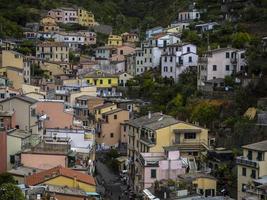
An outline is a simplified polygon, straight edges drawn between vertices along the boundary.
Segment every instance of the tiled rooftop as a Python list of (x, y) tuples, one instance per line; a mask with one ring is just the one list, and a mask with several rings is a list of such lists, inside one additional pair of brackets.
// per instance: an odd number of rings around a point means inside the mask
[(73, 179), (76, 178), (77, 181), (85, 183), (91, 185), (96, 185), (94, 178), (91, 176), (77, 171), (62, 167), (63, 166), (56, 166), (58, 167), (51, 168), (51, 169), (40, 172), (27, 177), (26, 180), (26, 184), (32, 186), (40, 184), (50, 179), (52, 179), (59, 176), (62, 176)]

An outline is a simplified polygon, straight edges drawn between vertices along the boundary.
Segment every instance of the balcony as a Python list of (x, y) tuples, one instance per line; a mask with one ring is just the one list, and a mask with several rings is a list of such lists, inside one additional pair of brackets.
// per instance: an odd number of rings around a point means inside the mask
[(237, 157), (236, 160), (236, 164), (243, 165), (256, 168), (259, 168), (259, 164), (258, 161), (253, 160), (249, 160), (247, 157), (241, 156), (239, 157)]
[(155, 138), (151, 138), (143, 136), (141, 136), (140, 139), (140, 141), (148, 146), (151, 146), (149, 147), (156, 145), (156, 139)]
[(178, 148), (179, 147), (181, 149), (190, 149), (194, 150), (209, 149), (208, 141), (204, 140), (205, 139), (199, 140), (194, 140), (190, 141), (190, 139), (184, 139), (180, 141), (177, 141), (173, 140), (172, 144)]
[(73, 108), (80, 109), (88, 109), (88, 105), (75, 104), (73, 107)]
[(232, 64), (237, 64), (237, 58), (231, 58), (230, 61)]

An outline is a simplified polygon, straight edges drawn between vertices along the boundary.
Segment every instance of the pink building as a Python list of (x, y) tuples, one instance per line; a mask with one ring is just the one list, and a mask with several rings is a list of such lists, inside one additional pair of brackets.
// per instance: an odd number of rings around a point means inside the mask
[(135, 48), (128, 46), (120, 46), (116, 48), (116, 50), (115, 54), (112, 54), (111, 61), (125, 61), (125, 56), (126, 56), (135, 52)]
[(48, 12), (48, 15), (54, 18), (56, 22), (65, 23), (78, 23), (78, 17), (77, 10), (73, 8), (60, 8), (58, 9), (53, 9)]
[(64, 101), (58, 100), (41, 100), (36, 104), (37, 106), (37, 114), (40, 116), (44, 116), (41, 118), (43, 121), (43, 127), (46, 128), (68, 128), (72, 127), (73, 121), (73, 113), (70, 112), (65, 110), (65, 106)]
[(161, 180), (176, 179), (178, 175), (185, 174), (186, 172), (186, 165), (184, 165), (182, 160), (180, 156), (180, 152), (178, 151), (170, 151), (165, 154), (166, 153), (143, 153), (139, 154), (139, 157), (138, 157), (140, 165), (138, 167), (138, 175), (140, 175), (142, 179), (142, 181), (140, 181), (140, 186), (142, 190), (151, 187), (153, 183), (157, 180), (159, 181)]
[(69, 161), (69, 154), (71, 153), (70, 146), (71, 145), (65, 144), (60, 144), (46, 143), (44, 142), (39, 144), (31, 149), (25, 150), (21, 153), (21, 164), (22, 164), (27, 167), (39, 169), (44, 170), (46, 170), (60, 165), (64, 167), (68, 167)]

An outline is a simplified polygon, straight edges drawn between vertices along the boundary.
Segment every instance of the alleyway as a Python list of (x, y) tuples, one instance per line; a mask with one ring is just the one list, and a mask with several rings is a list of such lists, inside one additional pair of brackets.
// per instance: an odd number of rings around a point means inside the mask
[(127, 191), (127, 187), (124, 183), (123, 185), (120, 180), (118, 175), (114, 174), (107, 166), (100, 161), (99, 160), (96, 162), (97, 176), (96, 175), (97, 183), (97, 192), (101, 194), (104, 199), (111, 200), (119, 200), (119, 199), (119, 195), (121, 197), (120, 199), (123, 200), (129, 199), (126, 195), (122, 195), (122, 194), (126, 189)]

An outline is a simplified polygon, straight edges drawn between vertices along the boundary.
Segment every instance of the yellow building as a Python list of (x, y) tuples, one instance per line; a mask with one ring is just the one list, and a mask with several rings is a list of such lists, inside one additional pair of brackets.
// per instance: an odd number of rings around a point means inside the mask
[(13, 67), (7, 67), (5, 68), (6, 72), (5, 72), (7, 77), (10, 81), (13, 88), (16, 89), (21, 89), (23, 84), (24, 84), (23, 69), (21, 69)]
[(267, 140), (243, 146), (243, 156), (237, 157), (236, 161), (237, 165), (238, 175), (237, 173), (238, 181), (238, 200), (245, 199), (266, 199), (267, 197), (263, 187), (267, 184)]
[(122, 46), (122, 37), (118, 35), (109, 35), (108, 42), (108, 46)]
[(84, 8), (78, 8), (78, 23), (83, 26), (95, 26), (96, 22), (95, 21), (94, 14), (91, 12), (87, 12), (89, 11), (82, 9)]
[(118, 83), (119, 79), (117, 75), (114, 75), (110, 74), (100, 71), (95, 71), (95, 72), (85, 75), (84, 80), (86, 80), (88, 84), (96, 86), (97, 90), (97, 95), (100, 96), (107, 96), (116, 93), (116, 88), (118, 87)]
[(109, 103), (105, 103), (107, 104), (102, 104), (94, 107), (95, 118), (96, 122), (97, 122), (102, 119), (102, 114), (108, 112), (112, 110), (116, 110), (117, 108), (117, 104)]
[[(182, 157), (193, 158), (193, 160), (200, 157), (200, 153), (209, 149), (208, 136), (208, 130), (182, 121), (179, 121), (170, 116), (159, 113), (148, 114), (148, 115), (136, 119), (130, 120), (126, 123), (127, 125), (127, 131), (129, 139), (127, 144), (128, 149), (127, 153), (129, 160), (131, 160), (129, 167), (130, 174), (137, 190), (141, 180), (136, 171), (141, 171), (135, 166), (141, 166), (137, 163), (138, 161), (139, 153), (152, 152), (158, 153), (172, 150), (176, 150), (180, 152)], [(195, 166), (195, 160), (194, 163)]]
[(40, 22), (40, 24), (44, 32), (55, 32), (59, 31), (59, 27), (56, 22), (55, 18), (54, 18), (50, 16), (45, 16), (47, 17), (42, 18)]
[(50, 185), (63, 186), (67, 186), (71, 188), (74, 188), (83, 190), (86, 192), (96, 192), (96, 185), (95, 181), (93, 177), (89, 175), (60, 166), (54, 168), (37, 173), (30, 176), (26, 177), (26, 184), (30, 186), (33, 186), (43, 184)]
[(13, 87), (16, 89), (20, 89), (23, 83), (30, 83), (30, 72), (31, 60), (22, 54), (15, 51), (6, 50), (2, 50), (2, 66), (0, 69), (0, 74), (6, 76), (13, 83)]
[(14, 51), (4, 50), (2, 52), (2, 67), (5, 67), (10, 66), (15, 67), (21, 69), (23, 69), (24, 63), (23, 61), (24, 57), (23, 55), (19, 53)]
[(110, 74), (105, 73), (100, 71), (97, 71), (97, 72), (89, 74), (88, 73), (85, 77), (85, 81), (86, 80), (88, 84), (90, 84), (94, 85), (98, 88), (108, 88), (117, 87), (118, 85), (118, 76)]
[(189, 184), (192, 186), (188, 188), (194, 188), (195, 191), (189, 191), (192, 192), (196, 192), (196, 193), (206, 197), (211, 197), (216, 196), (217, 190), (216, 191), (217, 185), (217, 179), (212, 176), (208, 174), (200, 173), (188, 173), (190, 174), (179, 175), (178, 178), (178, 184)]

